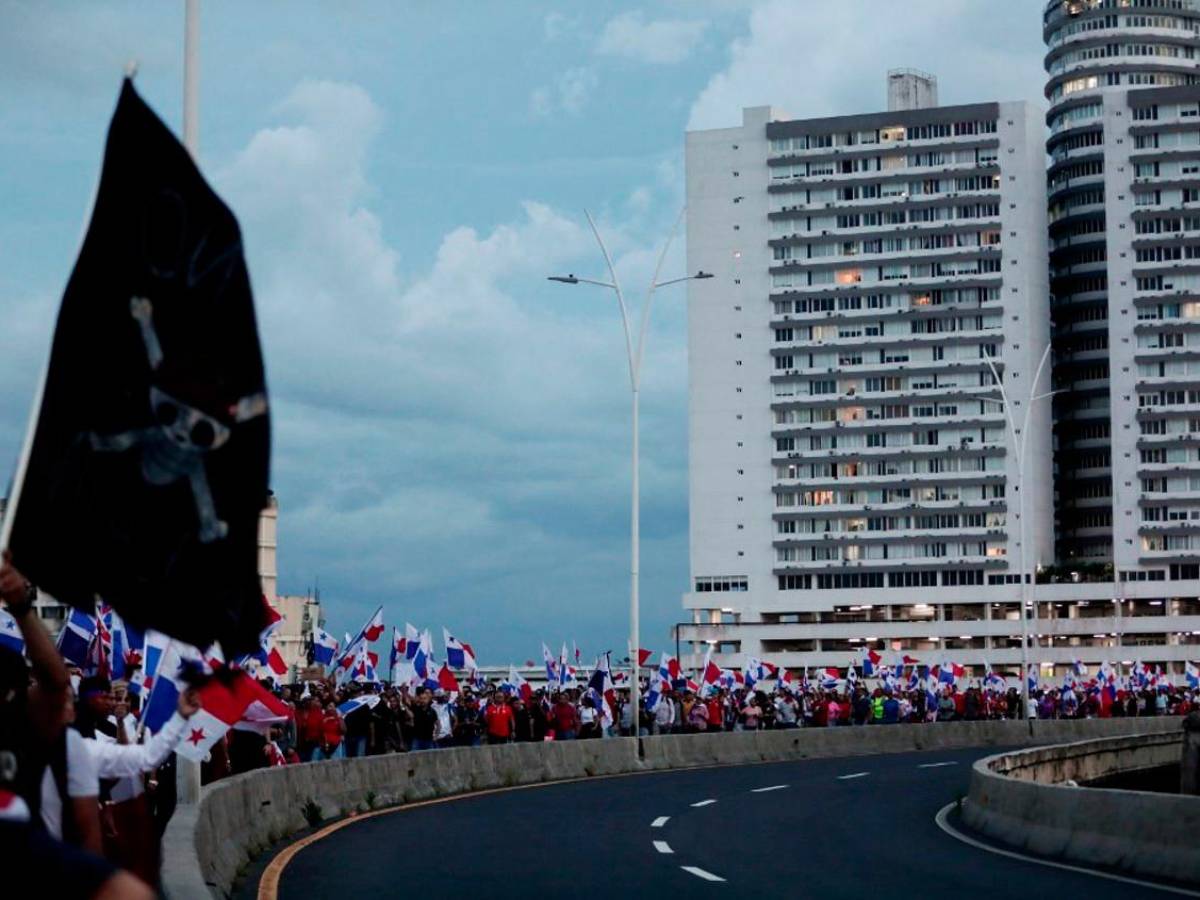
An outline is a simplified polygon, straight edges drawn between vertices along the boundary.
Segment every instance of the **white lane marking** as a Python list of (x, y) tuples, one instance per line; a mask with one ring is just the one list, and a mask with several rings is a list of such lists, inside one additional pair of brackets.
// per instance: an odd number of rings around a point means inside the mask
[(759, 793), (775, 791), (788, 788), (789, 786), (785, 784), (770, 786), (751, 790), (752, 793)]
[(840, 776), (836, 776), (840, 780), (845, 780), (854, 779), (867, 776), (870, 773), (865, 771), (863, 772), (853, 773)]
[(945, 761), (943, 762), (921, 764), (917, 767), (924, 769), (951, 766), (956, 766), (958, 763), (954, 761)]
[(691, 866), (681, 866), (681, 869), (705, 880), (715, 882), (724, 882), (725, 879), (697, 867)]
[(717, 802), (715, 799), (708, 799), (704, 800), (690, 805), (695, 808), (702, 807), (713, 804)]
[(935, 822), (943, 832), (975, 848), (1022, 861), (1080, 873), (1093, 876), (1191, 897), (1200, 897), (1200, 893), (1180, 888), (1104, 872), (1069, 864), (1043, 859), (996, 847), (975, 839), (957, 830), (946, 820), (950, 812), (955, 806), (953, 802), (940, 809), (935, 818)]
[(655, 828), (662, 828), (671, 817), (665, 816), (658, 817), (652, 822), (650, 827)]
[(665, 842), (656, 840), (652, 842), (654, 847), (659, 853), (666, 854), (673, 854), (674, 850)]

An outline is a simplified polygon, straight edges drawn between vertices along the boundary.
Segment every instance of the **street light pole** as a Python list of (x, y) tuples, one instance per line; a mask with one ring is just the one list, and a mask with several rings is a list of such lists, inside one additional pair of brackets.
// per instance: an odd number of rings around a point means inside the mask
[(1043, 369), (1050, 356), (1051, 345), (1047, 344), (1032, 380), (1021, 429), (1017, 429), (1012, 407), (1004, 384), (990, 356), (983, 356), (1001, 394), (1000, 402), (990, 398), (980, 398), (984, 402), (996, 403), (1004, 409), (1017, 462), (1018, 515), (1019, 519), (1018, 534), (1021, 555), (1019, 572), (1020, 586), (1019, 597), (1022, 643), (1022, 665), (1021, 678), (1023, 703), (1022, 716), (1028, 719), (1029, 699), (1029, 626), (1027, 614), (1028, 600), (1028, 582), (1034, 579), (1033, 569), (1028, 566), (1028, 552), (1026, 538), (1026, 492), (1024, 482), (1026, 452), (1026, 443), (1031, 412), (1035, 402), (1052, 396), (1062, 391), (1051, 391), (1035, 395)]
[(590, 284), (614, 290), (620, 310), (627, 354), (631, 394), (631, 531), (630, 572), (630, 655), (632, 672), (630, 694), (632, 712), (631, 729), (636, 754), (640, 720), (640, 637), (639, 632), (640, 610), (639, 584), (640, 578), (640, 488), (639, 477), (640, 443), (639, 408), (640, 380), (650, 310), (656, 288), (692, 280), (712, 278), (711, 274), (701, 271), (691, 275), (660, 282), (659, 277), (663, 263), (684, 215), (686, 207), (681, 210), (661, 250), (644, 300), (636, 343), (630, 325), (629, 311), (611, 255), (590, 213), (585, 209), (585, 215), (602, 253), (611, 281), (607, 282), (574, 276), (550, 276), (548, 280), (568, 284)]

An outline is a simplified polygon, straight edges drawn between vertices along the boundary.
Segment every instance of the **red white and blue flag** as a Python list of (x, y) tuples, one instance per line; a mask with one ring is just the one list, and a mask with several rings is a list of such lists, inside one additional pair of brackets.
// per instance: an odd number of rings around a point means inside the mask
[(319, 627), (314, 627), (312, 634), (313, 644), (313, 660), (315, 664), (326, 666), (331, 665), (339, 647), (337, 639), (331, 634)]
[(389, 657), (389, 671), (394, 672), (400, 659), (407, 659), (406, 652), (407, 643), (406, 639), (402, 637), (398, 627), (394, 626), (393, 631), (392, 645)]
[(404, 648), (404, 654), (406, 659), (411, 662), (415, 657), (420, 646), (420, 635), (417, 629), (409, 623), (406, 623), (405, 629)]
[(212, 678), (197, 690), (202, 708), (188, 720), (183, 737), (176, 748), (177, 754), (192, 760), (203, 761), (215, 743), (235, 726), (244, 726), (244, 730), (262, 731), (287, 719), (288, 710), (277, 698), (241, 670), (228, 670), (224, 676)]
[(701, 672), (701, 682), (703, 686), (702, 694), (706, 694), (718, 686), (722, 670), (711, 658), (713, 647), (710, 643), (707, 648), (703, 666)]
[(364, 694), (349, 699), (336, 707), (338, 714), (344, 718), (351, 713), (364, 707), (368, 709), (373, 709), (380, 701), (379, 695), (375, 694)]
[(89, 664), (89, 653), (97, 631), (97, 618), (73, 607), (69, 616), (58, 637), (58, 649), (60, 654), (67, 663), (83, 668)]
[(446, 648), (447, 663), (452, 669), (473, 671), (478, 670), (473, 650), (470, 645), (455, 638), (447, 629), (443, 627), (444, 644)]
[(460, 693), (461, 689), (457, 679), (447, 665), (443, 664), (437, 675), (437, 687), (442, 690), (452, 694)]
[(6, 610), (0, 609), (0, 645), (18, 653), (24, 653), (25, 641), (16, 621)]
[(154, 671), (150, 672), (150, 652), (147, 653), (147, 683), (142, 688), (148, 692), (141, 719), (142, 724), (151, 734), (156, 732), (175, 714), (180, 693), (209, 672), (204, 656), (199, 649), (151, 631), (148, 635), (148, 644), (156, 645), (162, 640), (161, 655), (154, 661)]
[(875, 670), (880, 666), (882, 659), (881, 655), (871, 648), (864, 647), (861, 651), (862, 658), (861, 665), (864, 677), (870, 677), (875, 674)]

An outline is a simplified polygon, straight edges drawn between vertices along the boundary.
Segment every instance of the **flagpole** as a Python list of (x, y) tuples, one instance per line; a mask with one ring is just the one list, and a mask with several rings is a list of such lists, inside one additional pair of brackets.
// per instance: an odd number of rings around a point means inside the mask
[(183, 107), (183, 143), (195, 161), (198, 155), (198, 100), (199, 78), (199, 0), (185, 0), (184, 80)]
[[(193, 160), (198, 162), (198, 139), (199, 21), (199, 0), (185, 0), (184, 71), (183, 116), (183, 142)], [(200, 762), (176, 755), (176, 790), (179, 804), (199, 804), (201, 789), (201, 767)]]

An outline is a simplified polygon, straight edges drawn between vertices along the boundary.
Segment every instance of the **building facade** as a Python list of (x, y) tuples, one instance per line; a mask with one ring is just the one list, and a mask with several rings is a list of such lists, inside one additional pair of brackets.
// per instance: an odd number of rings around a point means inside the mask
[(1182, 472), (1163, 485), (1166, 458), (1187, 455), (1172, 434), (1182, 434), (1178, 420), (1167, 429), (1159, 403), (1189, 389), (1180, 322), (1187, 314), (1150, 316), (1162, 299), (1184, 288), (1162, 288), (1186, 255), (1186, 230), (1176, 216), (1158, 217), (1155, 208), (1185, 213), (1196, 168), (1186, 149), (1196, 137), (1195, 117), (1200, 39), (1200, 3), (1195, 0), (1053, 0), (1045, 8), (1048, 187), (1051, 285), (1053, 301), (1055, 412), (1058, 558), (1067, 564), (1115, 569), (1125, 578), (1159, 577), (1170, 563), (1162, 541), (1145, 541), (1140, 511), (1161, 505), (1163, 493), (1190, 493)]
[[(1024, 102), (938, 106), (929, 75), (889, 73), (889, 112), (811, 120), (791, 120), (765, 108), (746, 109), (741, 127), (690, 133), (687, 140), (688, 268), (712, 271), (718, 278), (689, 284), (691, 586), (683, 601), (692, 623), (676, 627), (693, 665), (709, 644), (723, 666), (757, 655), (786, 666), (846, 665), (864, 646), (922, 658), (1017, 669), (1021, 656), (1021, 595), (1035, 602), (1030, 659), (1058, 666), (1133, 657), (1181, 669), (1200, 633), (1199, 585), (1132, 576), (1120, 582), (1089, 581), (1095, 573), (1056, 568), (1051, 389), (1062, 387), (1063, 363), (1051, 358), (1051, 288), (1047, 255), (1048, 222), (1060, 225), (1053, 167), (1048, 217), (1044, 112)], [(1181, 357), (1159, 377), (1156, 330), (1132, 311), (1121, 316), (1128, 328), (1129, 428), (1120, 429), (1134, 460), (1120, 473), (1141, 491), (1144, 467), (1162, 467), (1169, 487), (1186, 476), (1141, 449), (1179, 454), (1178, 439), (1142, 433), (1135, 422), (1159, 417), (1136, 394), (1167, 390)], [(1178, 512), (1136, 512), (1174, 505), (1130, 497), (1132, 570), (1177, 530)], [(1054, 285), (1085, 273), (1094, 260), (1058, 258)], [(1132, 233), (1135, 174), (1119, 194)], [(1056, 293), (1055, 338), (1064, 333)]]
[(306, 595), (278, 595), (277, 590), (278, 575), (277, 563), (279, 506), (277, 497), (272, 493), (259, 518), (258, 537), (258, 571), (264, 596), (269, 605), (282, 617), (282, 622), (272, 637), (273, 646), (278, 649), (292, 676), (308, 665), (308, 652), (314, 627), (323, 624), (319, 597), (315, 593)]

